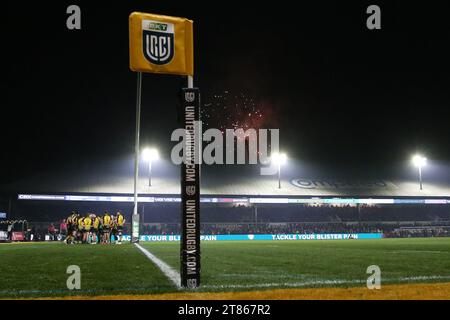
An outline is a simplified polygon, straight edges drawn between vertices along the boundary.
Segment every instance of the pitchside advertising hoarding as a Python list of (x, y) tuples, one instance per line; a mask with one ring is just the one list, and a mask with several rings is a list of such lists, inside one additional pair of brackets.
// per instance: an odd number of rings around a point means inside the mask
[(5, 231), (0, 231), (0, 241), (4, 241), (8, 240), (8, 233)]
[[(428, 199), (408, 198), (404, 199), (384, 198), (321, 198), (317, 197), (309, 198), (273, 198), (269, 197), (253, 198), (243, 198), (245, 197), (232, 198), (203, 197), (199, 199), (201, 203), (234, 203), (241, 204), (245, 203), (254, 204), (310, 204), (315, 205), (319, 204), (328, 205), (342, 205), (363, 204), (367, 205), (386, 204), (398, 205), (405, 204), (450, 204), (450, 199)], [(44, 195), (18, 194), (18, 200), (62, 201), (82, 201), (105, 202), (133, 202), (133, 197), (129, 196), (106, 196), (84, 195)], [(181, 197), (159, 197), (149, 196), (151, 197), (139, 196), (139, 203), (177, 203), (181, 202)]]
[[(341, 233), (337, 234), (256, 234), (228, 235), (200, 235), (200, 241), (292, 241), (321, 240), (351, 240), (374, 239), (380, 239), (384, 237), (382, 233)], [(182, 239), (180, 235), (140, 235), (140, 241), (149, 242), (178, 242)], [(124, 239), (130, 240), (130, 235), (124, 235)]]

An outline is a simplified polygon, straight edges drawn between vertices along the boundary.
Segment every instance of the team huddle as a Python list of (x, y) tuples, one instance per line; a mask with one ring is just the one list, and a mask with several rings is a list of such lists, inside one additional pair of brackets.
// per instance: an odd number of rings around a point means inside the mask
[(125, 219), (120, 211), (114, 216), (105, 211), (104, 216), (99, 216), (89, 213), (84, 217), (73, 211), (67, 220), (67, 237), (64, 242), (67, 244), (83, 243), (88, 244), (95, 244), (99, 243), (104, 244), (112, 243), (121, 244), (123, 227), (125, 223)]

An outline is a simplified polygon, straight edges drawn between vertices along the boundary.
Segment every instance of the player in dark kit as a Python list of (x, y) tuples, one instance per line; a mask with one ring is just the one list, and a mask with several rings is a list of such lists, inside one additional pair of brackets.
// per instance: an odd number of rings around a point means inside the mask
[(111, 228), (110, 243), (113, 243), (112, 239), (114, 238), (114, 244), (115, 242), (116, 244), (118, 231), (117, 226), (117, 218), (113, 215), (111, 215)]
[(66, 244), (74, 244), (76, 228), (77, 224), (77, 216), (75, 212), (72, 212), (70, 216), (67, 219), (67, 232), (68, 232), (66, 240), (65, 239)]
[(77, 239), (78, 243), (82, 243), (83, 242), (84, 228), (84, 219), (79, 213), (77, 216)]

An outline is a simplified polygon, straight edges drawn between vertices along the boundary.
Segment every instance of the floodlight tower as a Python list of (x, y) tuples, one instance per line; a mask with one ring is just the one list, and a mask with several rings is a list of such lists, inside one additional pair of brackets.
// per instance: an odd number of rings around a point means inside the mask
[(144, 148), (142, 155), (143, 155), (143, 159), (148, 162), (148, 185), (151, 186), (152, 186), (151, 180), (152, 168), (152, 162), (159, 159), (159, 153), (157, 149), (153, 148), (146, 148), (145, 150)]
[(422, 177), (422, 168), (426, 166), (427, 162), (427, 158), (417, 154), (412, 157), (412, 164), (418, 168), (419, 178), (419, 182), (420, 190), (423, 190)]
[(286, 154), (282, 153), (274, 153), (271, 158), (272, 163), (278, 166), (278, 188), (281, 189), (281, 166), (287, 163), (287, 158)]

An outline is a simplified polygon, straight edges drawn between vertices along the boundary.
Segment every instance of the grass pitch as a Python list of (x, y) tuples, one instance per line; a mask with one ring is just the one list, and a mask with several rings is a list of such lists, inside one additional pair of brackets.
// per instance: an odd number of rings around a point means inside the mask
[[(74, 295), (133, 294), (153, 292), (157, 293), (173, 291), (173, 287), (162, 273), (141, 253), (131, 244), (105, 246), (101, 245), (74, 245), (68, 246), (62, 243), (38, 243), (34, 244), (18, 243), (16, 244), (0, 244), (0, 274), (2, 278), (0, 282), (0, 297), (43, 297)], [(81, 272), (81, 290), (68, 290), (66, 282), (70, 274), (65, 273), (69, 265), (79, 265)]]
[[(202, 242), (202, 291), (230, 291), (253, 290), (268, 288), (342, 287), (365, 286), (369, 275), (366, 271), (368, 266), (377, 265), (381, 268), (383, 284), (450, 282), (450, 238), (430, 238), (426, 239), (395, 239), (340, 241), (300, 241), (216, 242)], [(160, 258), (178, 270), (179, 266), (178, 251), (180, 246), (169, 243), (155, 243), (142, 245)]]
[[(367, 277), (366, 270), (369, 265), (378, 265), (381, 269), (382, 285), (395, 284), (410, 284), (450, 282), (450, 238), (431, 238), (427, 239), (392, 239), (336, 241), (288, 241), (202, 242), (202, 285), (199, 292), (237, 292), (285, 289), (322, 288), (365, 288)], [(5, 298), (110, 295), (124, 295), (178, 293), (177, 289), (153, 263), (131, 244), (105, 246), (99, 245), (83, 245), (67, 246), (61, 243), (36, 243), (32, 244), (0, 244), (0, 297)], [(179, 270), (179, 243), (141, 243), (145, 248), (177, 270)], [(69, 265), (78, 265), (81, 269), (81, 290), (68, 291), (66, 284), (67, 277), (66, 270)], [(439, 290), (449, 290), (449, 286), (433, 286)], [(443, 295), (450, 298), (450, 291)]]

